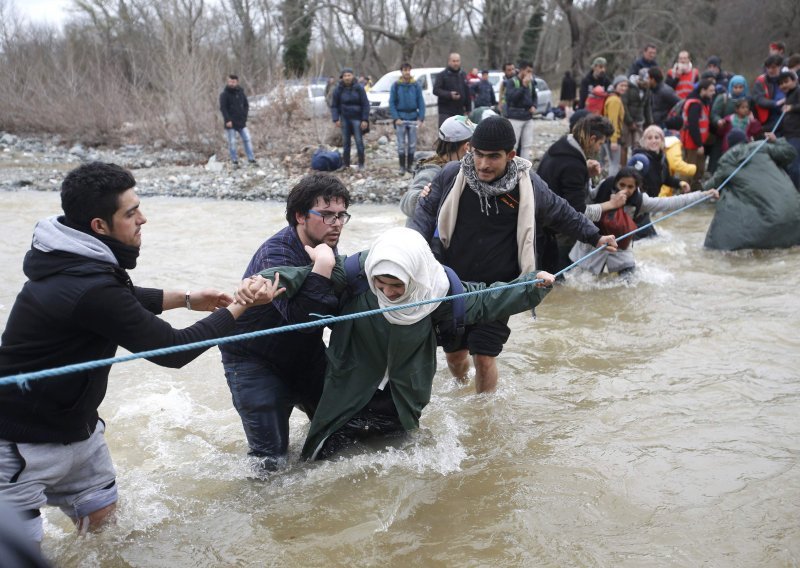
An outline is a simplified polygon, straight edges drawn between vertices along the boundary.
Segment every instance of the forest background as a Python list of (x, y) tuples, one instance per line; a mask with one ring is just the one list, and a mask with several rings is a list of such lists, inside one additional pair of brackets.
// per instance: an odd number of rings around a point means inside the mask
[[(564, 72), (570, 69), (579, 81), (596, 55), (608, 58), (610, 74), (624, 73), (647, 42), (657, 45), (660, 66), (669, 67), (680, 49), (688, 49), (701, 69), (709, 55), (720, 55), (724, 68), (755, 79), (772, 40), (787, 43), (787, 54), (800, 49), (800, 3), (795, 0), (639, 0), (71, 0), (66, 21), (60, 26), (30, 23), (21, 17), (10, 0), (0, 0), (0, 131), (20, 133), (50, 133), (91, 145), (168, 140), (172, 146), (211, 151), (219, 147), (222, 124), (217, 101), (227, 73), (237, 73), (248, 95), (269, 92), (287, 79), (323, 79), (347, 66), (376, 79), (408, 60), (414, 67), (443, 66), (450, 51), (460, 52), (464, 68), (500, 68), (504, 62), (527, 58), (556, 91)], [(302, 102), (286, 100), (267, 109), (260, 122), (275, 125), (261, 134), (266, 144), (303, 131)]]

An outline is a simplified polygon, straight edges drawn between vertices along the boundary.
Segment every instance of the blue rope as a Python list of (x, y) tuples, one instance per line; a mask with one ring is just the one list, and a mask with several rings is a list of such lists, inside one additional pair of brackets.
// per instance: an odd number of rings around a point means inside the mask
[[(29, 381), (52, 377), (109, 366), (137, 359), (162, 356), (190, 350), (205, 348), (286, 332), (330, 325), (336, 323), (434, 303), (439, 303), (486, 293), (539, 283), (543, 279), (533, 279), (514, 283), (401, 305), (364, 311), (340, 316), (319, 316), (319, 320), (273, 328), (157, 349), (136, 353), (64, 366), (61, 367), (0, 378), (0, 386), (16, 384), (23, 389), (27, 389)], [(707, 196), (617, 238), (621, 240), (704, 201), (711, 196)], [(766, 138), (753, 151), (717, 188), (722, 189), (761, 148), (767, 142)], [(606, 248), (601, 245), (554, 275), (560, 276)], [(773, 133), (782, 121), (784, 114), (782, 112), (772, 131)]]

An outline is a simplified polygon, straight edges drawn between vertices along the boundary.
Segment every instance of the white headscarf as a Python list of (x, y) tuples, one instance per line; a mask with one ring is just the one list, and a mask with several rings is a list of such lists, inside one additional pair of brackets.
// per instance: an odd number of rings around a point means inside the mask
[[(370, 249), (365, 265), (365, 271), (371, 291), (377, 296), (380, 307), (385, 308), (445, 296), (449, 289), (449, 281), (443, 267), (434, 257), (427, 242), (417, 231), (406, 228), (394, 228), (387, 231), (377, 238)], [(411, 325), (421, 320), (435, 310), (441, 304), (437, 302), (384, 313), (384, 317), (392, 324), (401, 325)], [(404, 295), (392, 301), (374, 286), (374, 278), (383, 275), (392, 276), (402, 281), (405, 286)]]

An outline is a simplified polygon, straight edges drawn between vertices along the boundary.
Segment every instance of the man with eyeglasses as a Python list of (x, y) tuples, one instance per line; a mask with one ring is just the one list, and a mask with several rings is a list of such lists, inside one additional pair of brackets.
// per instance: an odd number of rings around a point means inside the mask
[[(322, 327), (274, 334), (220, 346), (225, 373), (235, 407), (241, 418), (249, 448), (248, 454), (256, 460), (258, 466), (268, 471), (275, 470), (285, 462), (289, 436), (289, 418), (295, 405), (311, 418), (321, 395), (326, 363), (325, 346), (322, 340)], [(244, 274), (246, 278), (268, 268), (279, 266), (306, 266), (313, 263), (306, 249), (326, 245), (336, 250), (343, 227), (350, 219), (347, 208), (351, 199), (348, 190), (338, 178), (325, 174), (311, 174), (301, 179), (288, 194), (286, 210), (287, 225), (261, 245), (252, 258)], [(251, 308), (237, 321), (236, 334), (315, 320), (309, 313), (334, 314), (337, 309), (329, 278), (312, 273), (305, 282), (303, 292), (288, 300), (281, 296), (268, 306)]]

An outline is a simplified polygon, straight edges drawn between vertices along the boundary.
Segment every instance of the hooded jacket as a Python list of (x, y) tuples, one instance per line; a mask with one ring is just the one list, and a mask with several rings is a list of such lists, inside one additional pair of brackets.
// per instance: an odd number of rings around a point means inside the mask
[(586, 162), (586, 157), (576, 141), (571, 135), (565, 135), (550, 146), (543, 156), (538, 168), (537, 173), (555, 194), (565, 199), (573, 209), (580, 213), (584, 212), (589, 196), (589, 177)]
[[(436, 369), (436, 338), (434, 325), (441, 322), (452, 322), (452, 302), (443, 302), (429, 315), (411, 325), (390, 324), (385, 317), (379, 316), (342, 321), (333, 325), (329, 347), (327, 351), (328, 364), (323, 395), (313, 419), (302, 452), (303, 459), (313, 459), (327, 438), (342, 426), (369, 402), (386, 376), (400, 422), (407, 431), (417, 428), (422, 411), (430, 400), (433, 379)], [(535, 307), (543, 300), (548, 290), (531, 286), (520, 286), (465, 298), (465, 324), (499, 320)], [(297, 293), (311, 270), (311, 266), (299, 268), (290, 267), (272, 269), (261, 273), (266, 278), (278, 271), (281, 275), (281, 283), (289, 297)], [(377, 297), (370, 289), (345, 301), (341, 316), (379, 308)], [(331, 279), (336, 295), (342, 295), (347, 281), (344, 269), (344, 257), (338, 257)], [(463, 283), (466, 292), (488, 288), (485, 284)], [(368, 253), (361, 252), (360, 261), (363, 270)], [(527, 274), (514, 281), (532, 280), (536, 276)]]
[[(234, 329), (234, 319), (228, 310), (219, 310), (184, 330), (176, 330), (155, 315), (162, 311), (163, 290), (135, 287), (106, 244), (89, 235), (67, 227), (53, 217), (39, 222), (34, 231), (32, 247), (25, 257), (23, 269), (28, 279), (12, 307), (0, 346), (0, 376), (8, 376), (99, 359), (113, 357), (118, 346), (136, 352), (208, 339), (226, 335)], [(98, 418), (97, 410), (104, 397), (110, 368), (103, 367), (30, 382), (26, 391), (14, 386), (0, 388), (0, 438), (20, 443), (68, 443), (87, 439), (94, 432)], [(205, 348), (162, 356), (151, 360), (162, 366), (181, 367), (202, 353)]]

